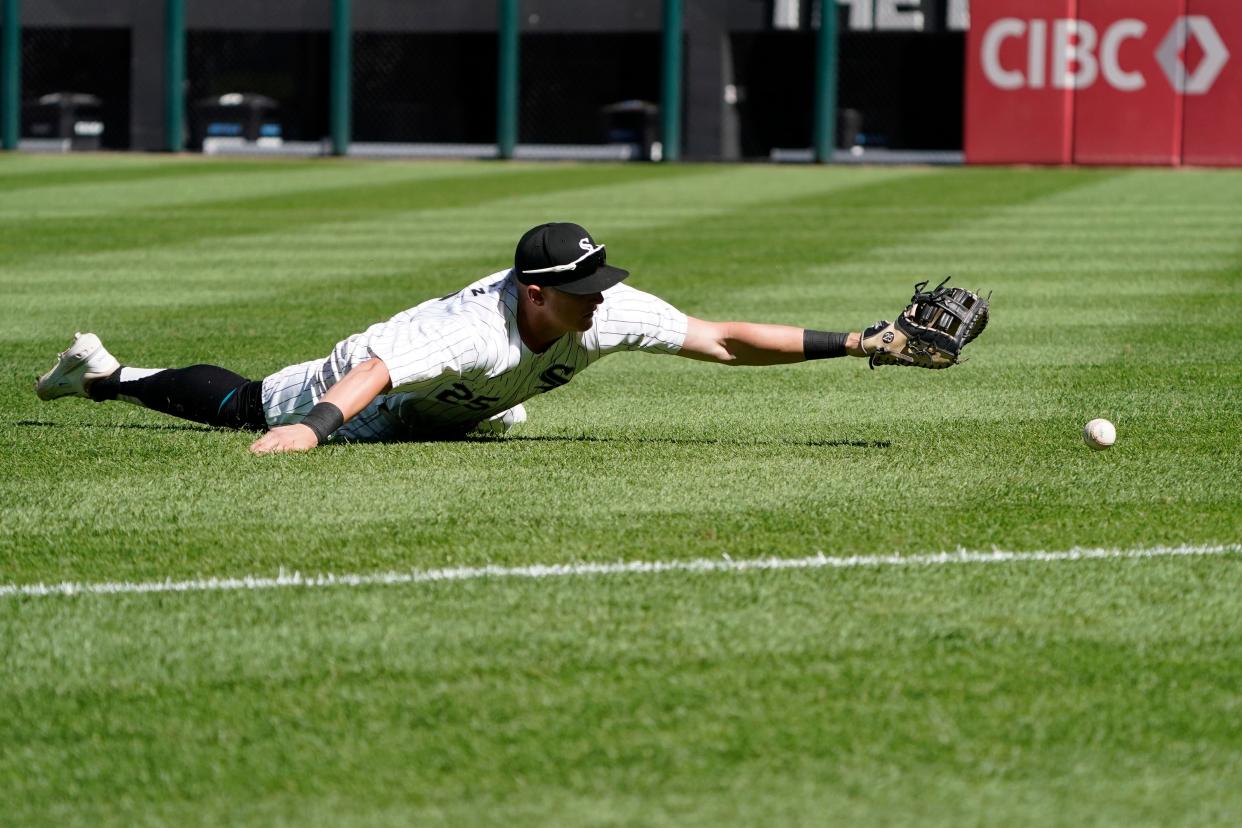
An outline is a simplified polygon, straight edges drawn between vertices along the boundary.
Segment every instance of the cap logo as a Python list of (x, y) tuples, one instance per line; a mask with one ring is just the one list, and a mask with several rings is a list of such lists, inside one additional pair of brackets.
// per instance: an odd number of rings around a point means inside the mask
[(593, 252), (595, 248), (591, 241), (589, 237), (584, 237), (579, 241), (578, 246), (584, 250)]

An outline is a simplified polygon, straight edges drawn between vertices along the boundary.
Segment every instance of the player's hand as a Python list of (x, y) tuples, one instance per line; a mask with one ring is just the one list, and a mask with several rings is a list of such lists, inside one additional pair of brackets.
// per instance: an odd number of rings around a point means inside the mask
[(259, 455), (275, 453), (307, 451), (318, 446), (318, 440), (314, 432), (307, 426), (299, 424), (275, 427), (252, 443), (249, 450), (254, 454)]

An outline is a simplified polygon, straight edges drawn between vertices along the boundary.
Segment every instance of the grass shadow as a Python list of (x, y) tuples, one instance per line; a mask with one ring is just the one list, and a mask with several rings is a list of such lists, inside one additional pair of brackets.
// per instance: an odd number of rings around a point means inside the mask
[[(520, 443), (577, 443), (675, 445), (740, 446), (780, 445), (819, 448), (891, 448), (892, 442), (888, 440), (815, 439), (808, 440), (691, 438), (629, 437), (582, 435), (471, 435), (434, 437), (419, 435), (400, 442), (438, 443), (442, 442), (489, 443), (515, 442)], [(35, 420), (21, 420), (13, 423), (15, 427), (32, 428), (76, 428), (109, 430), (118, 429), (153, 431), (229, 432), (236, 430), (193, 424), (159, 424), (119, 423), (115, 424), (77, 423), (70, 424)]]
[(567, 435), (494, 436), (482, 435), (468, 435), (460, 440), (468, 442), (540, 442), (595, 443), (676, 445), (756, 446), (761, 445), (780, 445), (814, 447), (890, 448), (893, 444), (888, 440), (864, 440), (832, 439), (790, 440), (768, 439), (761, 440), (704, 438), (617, 437), (584, 435), (571, 436)]
[(188, 431), (205, 432), (230, 431), (233, 429), (222, 429), (204, 425), (182, 424), (150, 424), (128, 423), (105, 424), (89, 423), (77, 423), (69, 424), (45, 421), (27, 420), (21, 420), (12, 424), (17, 427), (38, 428), (72, 428), (103, 429), (107, 430), (120, 429), (159, 431)]

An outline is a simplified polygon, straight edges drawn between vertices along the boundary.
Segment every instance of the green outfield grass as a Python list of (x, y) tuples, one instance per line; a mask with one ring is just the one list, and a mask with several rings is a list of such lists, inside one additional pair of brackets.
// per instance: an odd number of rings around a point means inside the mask
[[(1062, 170), (215, 161), (135, 156), (36, 157), (0, 155), (0, 584), (111, 583), (530, 564), (1048, 550), (1240, 544), (1242, 534), (1242, 171)], [(0, 822), (23, 824), (324, 824), (404, 825), (1239, 824), (1242, 805), (1242, 554), (1220, 556), (767, 572), (677, 573), (252, 591), (0, 598)], [(252, 458), (246, 434), (212, 430), (118, 403), (38, 402), (31, 385), (78, 329), (95, 331), (124, 363), (158, 367), (213, 362), (253, 377), (326, 353), (347, 334), (504, 267), (521, 232), (547, 219), (585, 223), (638, 286), (696, 316), (854, 330), (899, 310), (922, 278), (994, 290), (993, 323), (953, 371), (869, 370), (860, 359), (767, 368), (729, 368), (652, 355), (614, 355), (563, 389), (527, 402), (531, 422), (500, 440), (326, 447), (306, 455)], [(1118, 445), (1089, 452), (1079, 434), (1093, 416), (1117, 423)]]

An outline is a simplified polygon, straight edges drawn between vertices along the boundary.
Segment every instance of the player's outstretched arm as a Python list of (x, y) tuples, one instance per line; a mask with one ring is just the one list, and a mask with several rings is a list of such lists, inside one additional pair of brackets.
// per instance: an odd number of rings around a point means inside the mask
[(353, 368), (326, 393), (307, 418), (315, 427), (301, 423), (273, 428), (251, 444), (250, 451), (255, 454), (264, 454), (308, 450), (317, 446), (335, 430), (360, 412), (378, 396), (391, 388), (390, 374), (384, 362), (378, 358), (372, 358)]
[[(715, 322), (689, 317), (686, 337), (679, 354), (690, 358), (730, 365), (758, 366), (793, 363), (823, 356), (849, 355), (864, 356), (860, 346), (861, 334), (857, 332), (845, 334), (826, 334), (790, 326), (740, 322)], [(839, 346), (843, 353), (820, 353), (817, 349), (823, 336), (843, 338)]]

